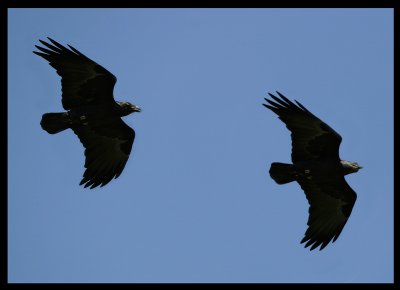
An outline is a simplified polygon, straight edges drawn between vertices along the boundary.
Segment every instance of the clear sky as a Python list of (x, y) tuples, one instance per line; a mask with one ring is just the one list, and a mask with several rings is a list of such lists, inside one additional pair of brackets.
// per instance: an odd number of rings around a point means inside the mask
[[(9, 282), (393, 282), (393, 9), (10, 9), (8, 33), (8, 267)], [(78, 186), (84, 170), (83, 147), (71, 130), (50, 136), (39, 125), (42, 113), (62, 111), (60, 78), (45, 60), (32, 53), (39, 41), (48, 36), (63, 44), (70, 44), (114, 74), (118, 79), (114, 92), (116, 100), (127, 100), (141, 107), (143, 111), (123, 118), (135, 130), (136, 137), (131, 156), (121, 176), (104, 187), (91, 190)], [(340, 150), (341, 158), (359, 163), (364, 169), (345, 178), (358, 195), (352, 214), (339, 239), (321, 251), (304, 249), (300, 242), (307, 227), (308, 203), (298, 184), (277, 185), (267, 174), (272, 161), (290, 162), (290, 133), (274, 113), (262, 106), (267, 93), (276, 91), (297, 100), (341, 134), (343, 140)]]

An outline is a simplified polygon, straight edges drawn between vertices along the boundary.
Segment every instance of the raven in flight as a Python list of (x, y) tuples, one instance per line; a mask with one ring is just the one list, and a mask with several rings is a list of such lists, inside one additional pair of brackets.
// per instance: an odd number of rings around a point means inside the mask
[(277, 114), (291, 132), (292, 146), (292, 164), (287, 164), (275, 162), (271, 164), (270, 175), (276, 183), (281, 184), (297, 181), (305, 193), (310, 206), (309, 211), (308, 228), (301, 243), (306, 242), (305, 247), (311, 246), (310, 251), (321, 245), (320, 250), (326, 247), (330, 241), (335, 242), (346, 224), (356, 200), (356, 194), (347, 183), (344, 176), (348, 174), (357, 172), (361, 167), (357, 163), (341, 160), (339, 156), (339, 147), (342, 139), (340, 135), (318, 118), (306, 109), (303, 105), (296, 101), (297, 105), (278, 92), (281, 99), (269, 93), (273, 100), (264, 99), (270, 104), (262, 104)]
[(80, 184), (92, 188), (105, 185), (122, 173), (130, 154), (135, 136), (135, 131), (126, 124), (121, 118), (135, 112), (142, 111), (139, 107), (128, 102), (115, 101), (113, 95), (113, 89), (116, 82), (116, 77), (104, 68), (90, 59), (69, 44), (69, 49), (48, 37), (51, 43), (39, 40), (45, 47), (35, 46), (40, 52), (32, 51), (47, 60), (61, 78), (62, 92), (62, 106), (68, 112), (54, 113), (47, 113), (43, 115), (40, 123), (43, 129), (52, 135), (69, 128), (78, 136), (85, 149), (85, 171)]

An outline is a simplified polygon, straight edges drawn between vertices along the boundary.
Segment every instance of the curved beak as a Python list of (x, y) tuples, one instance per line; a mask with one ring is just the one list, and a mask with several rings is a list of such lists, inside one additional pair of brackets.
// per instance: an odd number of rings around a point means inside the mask
[(135, 112), (141, 112), (141, 108), (135, 105), (132, 105), (131, 107), (134, 113)]

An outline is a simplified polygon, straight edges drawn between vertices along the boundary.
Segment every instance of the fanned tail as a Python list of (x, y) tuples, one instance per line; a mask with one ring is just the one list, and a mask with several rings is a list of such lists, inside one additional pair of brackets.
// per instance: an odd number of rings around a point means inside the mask
[(69, 118), (67, 113), (47, 113), (43, 115), (40, 123), (42, 128), (50, 134), (55, 134), (69, 128), (70, 126)]
[(271, 167), (269, 171), (271, 177), (275, 182), (279, 184), (283, 184), (291, 182), (295, 180), (295, 175), (292, 164), (288, 164), (275, 162), (271, 164)]

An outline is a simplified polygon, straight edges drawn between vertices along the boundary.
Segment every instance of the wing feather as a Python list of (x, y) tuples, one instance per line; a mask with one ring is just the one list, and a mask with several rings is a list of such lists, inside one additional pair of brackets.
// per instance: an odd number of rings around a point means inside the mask
[(276, 113), (281, 120), (285, 123), (287, 128), (291, 131), (292, 147), (292, 160), (294, 163), (313, 159), (324, 159), (326, 158), (339, 160), (339, 147), (342, 139), (341, 136), (325, 123), (306, 109), (303, 105), (296, 101), (297, 105), (278, 92), (276, 93), (281, 97), (277, 97), (269, 93), (269, 94), (273, 100), (265, 99), (269, 104), (262, 104), (266, 107)]
[(88, 125), (84, 126), (83, 125), (73, 126), (72, 129), (79, 138), (85, 149), (85, 170), (80, 185), (92, 188), (99, 186), (103, 186), (110, 182), (113, 178), (119, 177), (123, 170), (128, 160), (131, 151), (135, 136), (134, 130), (127, 125), (119, 118), (114, 118), (107, 124), (102, 124), (101, 130), (97, 130), (95, 126), (91, 126), (90, 118), (88, 121)]
[(68, 110), (81, 107), (83, 105), (106, 102), (110, 103), (114, 102), (113, 93), (114, 86), (116, 82), (116, 77), (103, 67), (90, 59), (76, 49), (69, 45), (69, 49), (49, 37), (50, 43), (40, 40), (38, 41), (46, 47), (36, 46), (36, 48), (42, 52), (32, 51), (36, 54), (47, 60), (52, 67), (56, 69), (58, 75), (61, 76), (62, 92), (62, 102), (64, 109)]
[(301, 243), (306, 243), (305, 247), (312, 245), (310, 251), (320, 246), (320, 251), (330, 243), (336, 241), (346, 224), (356, 200), (356, 194), (347, 183), (343, 176), (339, 176), (332, 178), (329, 181), (325, 180), (323, 181), (303, 179), (297, 181), (305, 193), (308, 201), (310, 205), (309, 210), (309, 218), (307, 224), (309, 226)]

